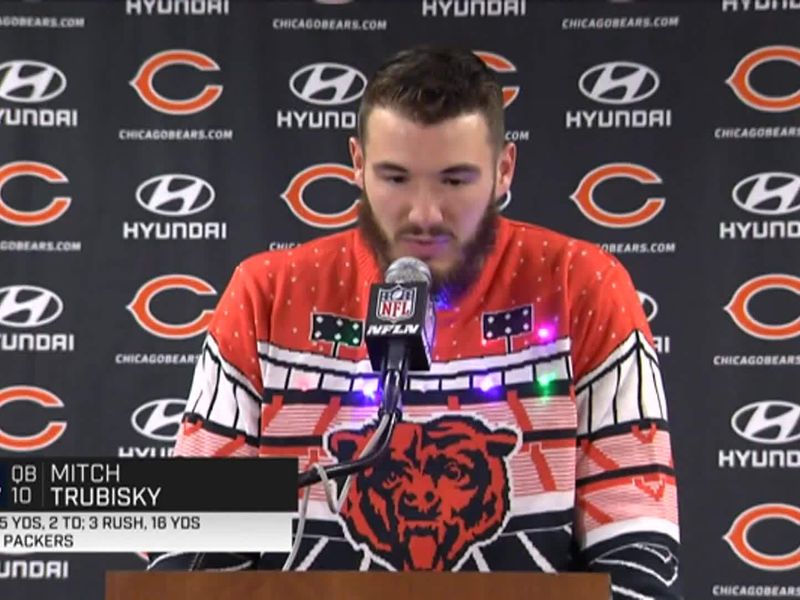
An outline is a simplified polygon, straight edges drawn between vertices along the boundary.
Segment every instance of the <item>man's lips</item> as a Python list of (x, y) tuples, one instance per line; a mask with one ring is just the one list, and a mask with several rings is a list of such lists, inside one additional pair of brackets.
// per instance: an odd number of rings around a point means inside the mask
[(399, 238), (399, 246), (405, 251), (417, 257), (433, 257), (447, 250), (452, 239), (450, 236), (427, 237), (423, 236), (403, 236)]

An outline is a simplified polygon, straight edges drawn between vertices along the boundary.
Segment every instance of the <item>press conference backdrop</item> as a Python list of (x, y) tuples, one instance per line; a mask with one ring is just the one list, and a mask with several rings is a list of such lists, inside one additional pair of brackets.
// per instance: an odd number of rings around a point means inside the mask
[[(521, 0), (436, 0), (384, 2), (239, 2), (224, 0), (130, 0), (119, 2), (0, 3), (0, 452), (5, 456), (161, 456), (169, 453), (209, 316), (237, 261), (264, 249), (285, 248), (354, 224), (356, 190), (346, 148), (367, 77), (387, 54), (414, 44), (440, 41), (478, 51), (504, 85), (508, 140), (518, 143), (519, 163), (511, 195), (503, 199), (505, 214), (596, 242), (617, 255), (633, 275), (658, 345), (669, 398), (682, 519), (682, 566), (687, 598), (800, 596), (800, 450), (800, 260), (800, 0), (722, 0), (717, 2), (543, 3)], [(4, 599), (100, 600), (106, 568), (142, 569), (142, 555), (22, 555), (0, 557), (0, 587)]]

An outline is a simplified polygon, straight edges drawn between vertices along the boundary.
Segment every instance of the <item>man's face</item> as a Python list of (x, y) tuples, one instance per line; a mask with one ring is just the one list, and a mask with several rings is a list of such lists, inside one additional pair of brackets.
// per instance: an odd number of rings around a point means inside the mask
[(481, 260), (491, 242), (494, 225), (494, 201), (508, 191), (513, 173), (516, 149), (510, 143), (498, 153), (491, 143), (486, 119), (479, 113), (464, 114), (433, 125), (420, 124), (389, 108), (377, 107), (369, 114), (365, 148), (354, 137), (349, 141), (357, 183), (362, 190), (360, 225), (382, 261), (388, 263), (402, 256), (414, 256), (427, 263), (438, 283), (463, 279), (464, 270), (474, 270), (476, 260)]

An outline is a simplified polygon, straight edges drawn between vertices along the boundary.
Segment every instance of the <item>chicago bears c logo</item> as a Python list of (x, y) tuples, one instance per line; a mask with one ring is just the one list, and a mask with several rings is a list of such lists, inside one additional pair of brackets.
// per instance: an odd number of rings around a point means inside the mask
[[(485, 51), (474, 51), (473, 53), (485, 63), (489, 68), (498, 73), (512, 73), (517, 71), (516, 66), (503, 56), (493, 52)], [(503, 86), (502, 91), (504, 108), (507, 108), (516, 99), (520, 91), (520, 86)]]
[(348, 226), (356, 222), (358, 213), (358, 199), (354, 198), (347, 209), (336, 213), (322, 213), (311, 208), (307, 203), (304, 194), (307, 187), (316, 181), (329, 178), (342, 180), (351, 184), (355, 185), (355, 176), (352, 168), (348, 166), (334, 163), (313, 164), (293, 177), (287, 188), (281, 196), (286, 202), (293, 213), (301, 220), (311, 226), (324, 229)]
[(151, 303), (155, 296), (167, 290), (180, 289), (185, 289), (204, 296), (217, 294), (216, 290), (204, 280), (191, 275), (179, 274), (170, 274), (153, 278), (140, 287), (131, 303), (126, 306), (141, 327), (153, 335), (167, 339), (186, 339), (204, 333), (213, 315), (213, 310), (203, 310), (197, 318), (190, 322), (175, 324), (165, 322), (153, 314), (151, 307)]
[(795, 569), (800, 567), (800, 545), (785, 554), (769, 553), (754, 547), (749, 538), (750, 528), (762, 521), (769, 520), (781, 520), (800, 525), (800, 508), (791, 504), (777, 503), (766, 503), (751, 507), (739, 514), (723, 538), (741, 560), (758, 569), (770, 571), (783, 571)]
[(594, 197), (597, 186), (607, 180), (619, 178), (632, 179), (643, 184), (659, 184), (663, 183), (659, 175), (647, 167), (631, 163), (609, 163), (596, 168), (583, 177), (576, 190), (570, 197), (585, 216), (598, 225), (610, 228), (633, 228), (644, 224), (650, 221), (658, 215), (664, 207), (666, 200), (662, 197), (649, 197), (638, 209), (627, 212), (613, 212), (604, 209), (597, 204)]
[(800, 90), (784, 96), (777, 96), (767, 95), (758, 91), (754, 88), (750, 79), (752, 72), (760, 66), (768, 62), (781, 61), (792, 63), (796, 66), (800, 66), (800, 48), (786, 45), (775, 45), (759, 48), (751, 52), (741, 59), (726, 82), (742, 102), (755, 109), (766, 112), (786, 112), (794, 110), (800, 107)]
[(789, 322), (775, 325), (764, 323), (752, 315), (750, 311), (750, 302), (756, 295), (768, 290), (779, 289), (790, 291), (800, 296), (800, 277), (789, 274), (775, 273), (770, 273), (755, 277), (742, 284), (734, 293), (731, 299), (724, 309), (731, 317), (736, 325), (744, 332), (754, 337), (767, 340), (787, 340), (800, 335), (800, 317)]
[[(350, 489), (341, 513), (353, 541), (382, 561), (399, 570), (452, 570), (467, 556), (474, 545), (489, 542), (504, 526), (509, 506), (509, 480), (506, 459), (517, 445), (518, 437), (514, 430), (502, 428), (491, 429), (477, 419), (465, 416), (443, 416), (425, 423), (400, 422), (394, 431), (389, 453), (377, 466), (369, 468), (357, 476)], [(356, 430), (333, 431), (327, 440), (330, 453), (341, 462), (359, 455), (375, 430), (375, 423)]]
[[(50, 223), (61, 217), (71, 205), (71, 198), (67, 196), (55, 197), (46, 207), (36, 210), (22, 210), (14, 209), (5, 202), (0, 191), (0, 220), (18, 226), (37, 226)], [(8, 181), (21, 176), (32, 176), (50, 183), (69, 183), (68, 179), (64, 173), (49, 164), (32, 161), (16, 161), (0, 166), (0, 190)]]
[(222, 94), (223, 86), (217, 84), (205, 86), (202, 91), (193, 97), (184, 99), (175, 99), (167, 97), (158, 92), (154, 86), (154, 79), (157, 73), (167, 67), (177, 65), (186, 65), (202, 71), (219, 71), (220, 67), (213, 59), (197, 51), (181, 49), (160, 52), (150, 57), (143, 63), (134, 79), (129, 82), (144, 102), (153, 109), (166, 114), (177, 115), (195, 114), (211, 106)]

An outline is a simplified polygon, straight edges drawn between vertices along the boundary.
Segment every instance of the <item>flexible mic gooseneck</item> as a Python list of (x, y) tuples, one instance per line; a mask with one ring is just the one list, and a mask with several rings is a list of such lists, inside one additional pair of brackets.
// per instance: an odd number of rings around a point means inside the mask
[[(430, 353), (435, 325), (435, 317), (430, 296), (432, 278), (428, 266), (421, 260), (411, 257), (403, 257), (393, 262), (386, 271), (385, 282), (372, 285), (365, 325), (365, 339), (371, 364), (374, 370), (380, 373), (377, 395), (380, 399), (378, 414), (380, 422), (375, 434), (380, 436), (365, 454), (356, 459), (325, 467), (324, 472), (330, 479), (352, 475), (377, 462), (388, 448), (394, 427), (402, 416), (402, 391), (407, 388), (408, 370), (430, 370)], [(306, 487), (322, 480), (318, 468), (311, 468), (298, 475), (298, 488)]]

